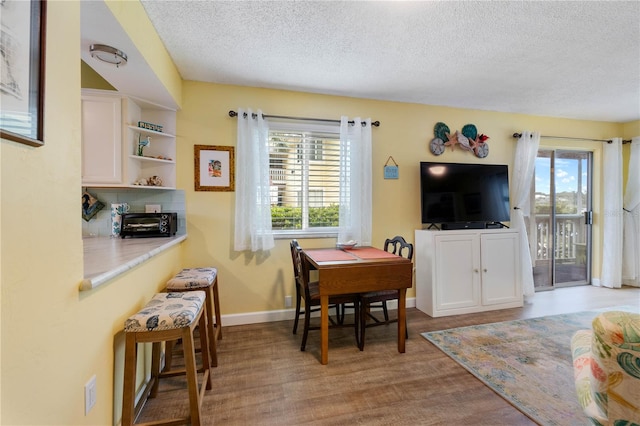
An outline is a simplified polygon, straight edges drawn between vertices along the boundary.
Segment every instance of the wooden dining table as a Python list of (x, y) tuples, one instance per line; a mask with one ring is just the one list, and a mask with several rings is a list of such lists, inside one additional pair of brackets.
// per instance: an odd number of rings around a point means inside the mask
[(318, 273), (318, 283), (321, 302), (321, 363), (325, 366), (328, 362), (329, 296), (334, 295), (361, 293), (384, 290), (398, 290), (399, 294), (398, 303), (398, 352), (405, 353), (406, 313), (406, 289), (412, 287), (412, 262), (408, 259), (404, 258), (374, 247), (356, 247), (351, 249), (310, 249), (302, 250), (303, 258), (308, 264), (310, 269), (316, 269)]

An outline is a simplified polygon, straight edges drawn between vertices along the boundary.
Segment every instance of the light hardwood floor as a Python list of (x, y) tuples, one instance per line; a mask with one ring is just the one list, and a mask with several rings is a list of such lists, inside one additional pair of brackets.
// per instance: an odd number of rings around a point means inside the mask
[[(396, 325), (368, 328), (364, 353), (359, 351), (351, 329), (330, 329), (329, 365), (320, 365), (320, 344), (319, 331), (310, 331), (306, 353), (299, 350), (301, 331), (292, 335), (293, 320), (229, 327), (225, 327), (218, 349), (218, 367), (213, 369), (213, 389), (207, 392), (203, 404), (203, 416), (207, 425), (294, 425), (302, 424), (341, 425), (530, 425), (534, 423), (421, 336), (421, 332), (622, 305), (640, 306), (640, 289), (628, 287), (617, 290), (586, 286), (537, 293), (531, 302), (520, 308), (448, 317), (432, 318), (414, 308), (407, 310), (409, 337), (404, 354), (397, 353)], [(162, 381), (158, 397), (147, 402), (137, 421), (146, 421), (187, 413), (187, 397), (184, 379), (175, 378)]]

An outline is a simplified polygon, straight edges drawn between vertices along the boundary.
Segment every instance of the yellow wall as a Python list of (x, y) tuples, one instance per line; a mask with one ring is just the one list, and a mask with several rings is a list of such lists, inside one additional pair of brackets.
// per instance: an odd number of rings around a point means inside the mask
[[(632, 122), (626, 123), (623, 126), (623, 130), (622, 135), (623, 139), (627, 140), (631, 139), (635, 137), (640, 137), (640, 119)], [(623, 147), (623, 182), (624, 188), (626, 191), (626, 184), (627, 182), (630, 163), (630, 144), (624, 144)], [(635, 166), (640, 168), (640, 163)]]
[[(381, 127), (374, 130), (374, 219), (373, 241), (379, 245), (388, 235), (403, 234), (413, 241), (413, 230), (419, 226), (418, 162), (435, 158), (426, 150), (436, 121), (445, 121), (453, 130), (471, 122), (490, 137), (491, 153), (485, 162), (512, 164), (514, 142), (510, 134), (523, 129), (538, 130), (545, 134), (606, 138), (622, 134), (622, 125), (464, 110), (438, 107), (189, 82), (175, 88), (176, 72), (165, 53), (144, 53), (185, 108), (178, 114), (178, 187), (186, 190), (189, 238), (185, 244), (162, 254), (95, 290), (79, 293), (77, 288), (83, 276), (80, 207), (80, 70), (79, 66), (80, 6), (78, 1), (52, 1), (48, 3), (45, 126), (45, 146), (34, 148), (4, 140), (0, 141), (0, 230), (1, 240), (0, 305), (1, 349), (0, 381), (2, 385), (0, 425), (107, 425), (120, 418), (119, 399), (121, 395), (121, 347), (118, 336), (125, 318), (145, 303), (181, 266), (212, 265), (219, 267), (223, 314), (282, 310), (284, 295), (294, 293), (287, 240), (280, 240), (270, 254), (254, 256), (232, 251), (234, 193), (193, 192), (193, 144), (235, 145), (236, 120), (228, 117), (227, 110), (242, 107), (262, 108), (266, 113), (336, 118), (338, 114), (367, 117), (382, 121)], [(115, 2), (112, 8), (141, 46), (142, 34), (150, 35), (138, 2)], [(94, 373), (97, 377), (98, 403), (85, 417), (83, 386)], [(400, 180), (382, 180), (382, 165), (391, 154), (400, 166)], [(438, 157), (448, 161), (481, 161), (460, 150)], [(303, 240), (304, 247), (332, 246), (332, 240)], [(583, 145), (595, 151), (597, 180), (601, 145), (595, 143)], [(583, 146), (564, 142), (563, 146)], [(149, 44), (158, 48), (156, 39)]]
[[(49, 1), (48, 5), (45, 107), (45, 146), (35, 148), (5, 140), (0, 141), (1, 178), (0, 233), (2, 240), (0, 283), (1, 339), (2, 354), (0, 370), (0, 381), (2, 388), (0, 425), (109, 425), (114, 417), (114, 380), (120, 380), (121, 368), (114, 378), (114, 364), (122, 361), (114, 357), (114, 336), (123, 328), (124, 320), (147, 301), (181, 266), (182, 246), (175, 247), (122, 276), (92, 291), (79, 293), (79, 285), (83, 277), (83, 264), (80, 204), (81, 186), (80, 157), (80, 3), (76, 1)], [(97, 377), (97, 404), (87, 417), (84, 413), (84, 385), (94, 373)], [(115, 390), (116, 398), (121, 396), (121, 380)], [(119, 418), (119, 407), (116, 403), (116, 418)]]
[(95, 71), (87, 64), (81, 60), (81, 88), (89, 88), (105, 90), (116, 90), (114, 87)]
[[(178, 114), (178, 187), (186, 190), (189, 238), (186, 244), (185, 260), (188, 266), (211, 264), (219, 268), (223, 314), (235, 314), (284, 309), (284, 295), (294, 295), (288, 240), (278, 240), (274, 249), (268, 254), (254, 255), (233, 252), (234, 193), (194, 192), (193, 144), (235, 145), (237, 121), (226, 113), (231, 109), (243, 108), (262, 109), (265, 114), (328, 118), (336, 118), (340, 115), (367, 117), (381, 121), (381, 127), (373, 129), (373, 244), (380, 246), (387, 237), (399, 234), (413, 241), (414, 230), (420, 228), (419, 162), (437, 159), (452, 162), (478, 162), (512, 164), (515, 144), (512, 134), (523, 130), (537, 130), (543, 134), (603, 139), (621, 135), (621, 125), (615, 124), (458, 109), (405, 103), (389, 102), (186, 81), (183, 86), (183, 108)], [(454, 131), (469, 123), (475, 124), (480, 132), (489, 135), (490, 153), (484, 161), (459, 149), (435, 157), (428, 151), (428, 143), (433, 137), (433, 127), (438, 120), (444, 122)], [(566, 141), (543, 139), (544, 146), (590, 150), (594, 152), (595, 235), (599, 235), (601, 223), (600, 170), (602, 143)], [(383, 180), (383, 166), (389, 156), (393, 156), (399, 166), (399, 180)], [(301, 240), (303, 247), (333, 246), (335, 239)], [(597, 237), (594, 246), (594, 277), (599, 277), (601, 240)], [(409, 297), (415, 296), (414, 290), (409, 290)]]
[(181, 77), (177, 69), (160, 38), (157, 34), (142, 5), (139, 1), (123, 0), (105, 0), (106, 4), (143, 56), (146, 61), (154, 71), (156, 75), (179, 106), (182, 102), (181, 86), (182, 82)]
[(625, 139), (631, 139), (631, 138), (640, 136), (640, 120), (635, 121), (623, 124), (623, 128), (622, 137)]

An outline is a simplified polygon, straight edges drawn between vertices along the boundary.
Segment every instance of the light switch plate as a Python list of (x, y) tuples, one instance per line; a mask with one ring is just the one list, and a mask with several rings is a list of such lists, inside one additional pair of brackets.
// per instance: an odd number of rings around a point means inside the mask
[(145, 205), (145, 212), (148, 213), (160, 213), (161, 211), (161, 205), (157, 204), (149, 204)]

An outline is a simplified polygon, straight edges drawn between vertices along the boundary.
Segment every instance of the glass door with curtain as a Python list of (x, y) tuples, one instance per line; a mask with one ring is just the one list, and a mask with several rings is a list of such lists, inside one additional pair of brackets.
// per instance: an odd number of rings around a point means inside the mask
[(528, 229), (536, 234), (531, 239), (533, 245), (532, 258), (534, 265), (534, 283), (536, 291), (552, 289), (558, 287), (591, 284), (591, 233), (592, 215), (591, 178), (592, 156), (590, 152), (582, 151), (554, 150), (540, 149), (537, 157), (532, 192), (532, 220), (535, 216), (535, 225)]

